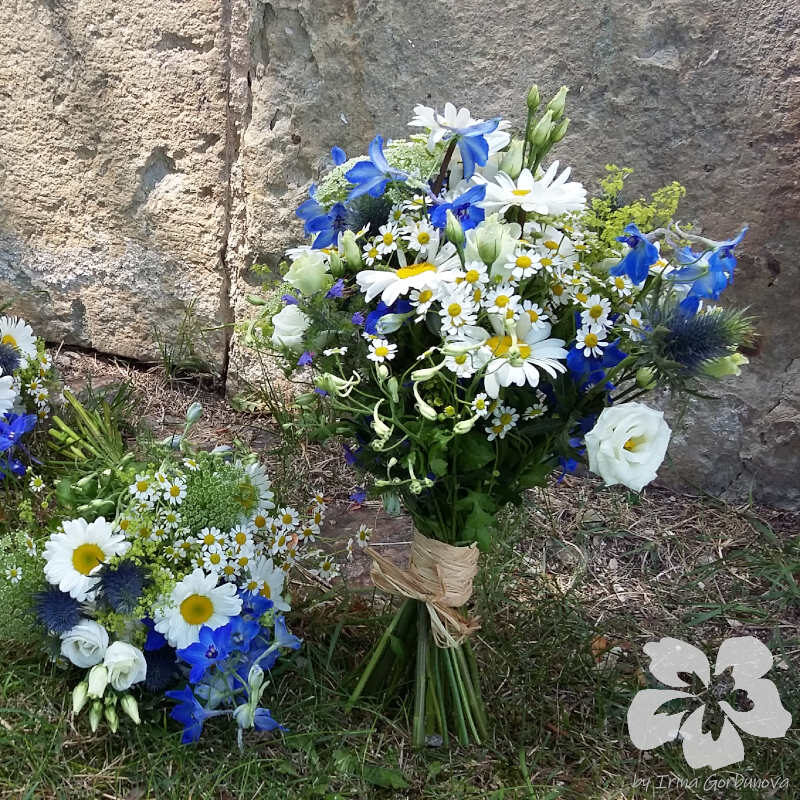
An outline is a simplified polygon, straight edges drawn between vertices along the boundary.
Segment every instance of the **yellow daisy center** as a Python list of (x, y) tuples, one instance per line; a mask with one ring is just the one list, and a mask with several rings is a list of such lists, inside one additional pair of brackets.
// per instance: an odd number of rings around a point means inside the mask
[(473, 284), (479, 281), (480, 277), (480, 272), (475, 269), (471, 269), (467, 271), (464, 280), (467, 282)]
[(145, 481), (137, 481), (136, 486), (138, 493), (144, 493), (149, 487), (149, 482)]
[(181, 615), (186, 622), (191, 625), (200, 625), (206, 622), (213, 614), (213, 605), (210, 599), (205, 595), (192, 594), (183, 601), (180, 606), (180, 611)]
[(551, 286), (551, 291), (553, 295), (557, 296), (561, 296), (564, 291), (564, 285), (557, 283)]
[(536, 311), (532, 309), (528, 309), (528, 311), (527, 312), (531, 322), (534, 323), (538, 321), (539, 319), (539, 315)]
[(509, 301), (509, 297), (505, 295), (499, 295), (495, 298), (494, 303), (495, 305), (501, 308), (503, 308), (508, 305)]
[(368, 257), (373, 259), (376, 258), (379, 254), (377, 248), (373, 247), (369, 249), (368, 253)]
[(510, 336), (506, 335), (501, 337), (497, 336), (491, 337), (487, 340), (487, 344), (492, 351), (493, 355), (498, 356), (503, 356), (507, 354), (512, 344), (512, 340)]
[(382, 239), (383, 243), (387, 246), (392, 244), (394, 240), (393, 234), (389, 232), (383, 234)]
[(457, 303), (451, 303), (448, 307), (448, 315), (451, 317), (455, 317), (459, 316), (462, 312), (462, 307)]
[(418, 234), (417, 239), (419, 243), (424, 245), (430, 243), (430, 235), (428, 232), (422, 231)]
[(516, 266), (520, 268), (525, 269), (530, 268), (532, 264), (531, 258), (526, 255), (522, 255), (516, 258)]
[(582, 303), (584, 303), (588, 300), (588, 296), (586, 293), (582, 292), (578, 291), (580, 292), (576, 292), (575, 296), (578, 301)]
[(584, 339), (584, 343), (586, 347), (592, 348), (597, 346), (599, 340), (597, 335), (593, 333), (587, 333)]
[(454, 359), (457, 364), (462, 365), (466, 362), (467, 358), (467, 354), (463, 354), (456, 356)]
[(625, 288), (625, 283), (623, 278), (621, 277), (616, 277), (615, 280), (615, 285), (617, 289), (621, 289)]
[(212, 533), (208, 533), (204, 535), (203, 540), (203, 544), (209, 546), (215, 543), (216, 538)]
[(256, 527), (260, 529), (266, 527), (266, 519), (262, 515), (258, 515), (254, 518), (253, 523)]
[(281, 518), (282, 522), (284, 525), (288, 525), (292, 524), (293, 520), (293, 519), (292, 515), (287, 513), (288, 514), (283, 514)]
[(630, 323), (632, 327), (640, 327), (640, 321), (636, 318), (631, 318)]
[(550, 250), (558, 250), (559, 244), (553, 240), (547, 240), (543, 242), (543, 246)]
[(532, 191), (529, 189), (521, 189), (517, 188), (517, 189), (512, 190), (512, 194), (516, 196), (524, 196), (530, 193)]
[(268, 584), (265, 583), (262, 588), (260, 594), (264, 597), (268, 599), (271, 599), (271, 590)]
[(386, 357), (389, 353), (388, 347), (382, 345), (375, 348), (375, 354), (380, 357)]
[(418, 297), (418, 303), (422, 304), (426, 303), (431, 300), (433, 294), (432, 290), (428, 289), (423, 289), (425, 290), (420, 291)]
[(181, 492), (181, 487), (175, 485), (171, 485), (169, 491), (170, 496), (174, 498), (179, 497)]
[(403, 279), (411, 278), (429, 271), (436, 272), (436, 266), (429, 262), (421, 262), (408, 267), (399, 268), (395, 271), (398, 278)]
[(529, 358), (531, 354), (531, 347), (526, 344), (519, 344), (518, 348), (521, 358), (525, 359)]
[(478, 288), (474, 290), (473, 295), (473, 301), (477, 303), (478, 302), (479, 302), (482, 297), (482, 289)]
[(240, 546), (244, 545), (247, 541), (247, 537), (246, 533), (242, 532), (237, 532), (234, 538), (235, 538), (236, 543)]
[(512, 419), (512, 415), (508, 413), (503, 413), (500, 418), (500, 423), (503, 427), (507, 426), (511, 423)]
[(0, 344), (9, 345), (15, 348), (18, 347), (16, 339), (9, 333), (5, 333), (0, 341)]
[(540, 259), (540, 262), (542, 266), (547, 267), (551, 266), (553, 263), (552, 259), (548, 257), (544, 257)]
[(603, 306), (599, 304), (594, 304), (589, 310), (589, 314), (593, 319), (597, 320), (603, 315), (604, 311)]
[(73, 552), (72, 560), (73, 566), (76, 570), (83, 575), (88, 575), (98, 566), (102, 563), (105, 558), (105, 553), (97, 544), (91, 543), (85, 543), (77, 547)]

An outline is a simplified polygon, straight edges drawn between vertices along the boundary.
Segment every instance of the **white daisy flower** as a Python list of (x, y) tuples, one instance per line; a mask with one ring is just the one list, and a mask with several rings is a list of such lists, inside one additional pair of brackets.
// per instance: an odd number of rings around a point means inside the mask
[(532, 328), (541, 328), (549, 321), (549, 315), (538, 304), (530, 300), (523, 300), (521, 304), (521, 312), (528, 316)]
[(345, 355), (348, 349), (345, 345), (341, 347), (329, 348), (323, 350), (323, 356), (328, 357), (332, 355)]
[(253, 531), (260, 532), (266, 532), (270, 530), (275, 523), (272, 517), (268, 517), (263, 513), (259, 512), (254, 515), (250, 521), (250, 525)]
[(608, 345), (605, 327), (601, 326), (584, 327), (579, 330), (576, 335), (576, 345), (578, 349), (582, 349), (585, 357), (593, 356), (598, 357), (602, 357), (602, 349)]
[(3, 315), (0, 319), (0, 344), (9, 345), (15, 349), (28, 360), (36, 359), (37, 355), (36, 338), (30, 325), (20, 318)]
[(45, 485), (44, 481), (41, 477), (37, 475), (33, 475), (29, 482), (29, 487), (31, 491), (37, 494), (41, 492)]
[(569, 279), (562, 273), (555, 271), (549, 284), (550, 301), (555, 305), (568, 305), (571, 301), (571, 294), (569, 290)]
[(242, 607), (242, 600), (236, 596), (236, 586), (231, 583), (218, 584), (218, 576), (214, 574), (207, 575), (199, 568), (188, 575), (174, 587), (169, 597), (162, 599), (161, 606), (156, 608), (154, 612), (155, 630), (163, 634), (171, 646), (179, 649), (187, 647), (198, 640), (199, 631), (204, 624), (213, 630), (226, 624), (230, 618), (239, 614)]
[(368, 242), (363, 248), (363, 254), (365, 263), (369, 266), (371, 266), (377, 261), (381, 260), (381, 252), (374, 242)]
[(385, 361), (394, 359), (397, 349), (397, 345), (391, 343), (387, 340), (378, 338), (371, 341), (369, 345), (369, 352), (367, 358), (377, 363), (384, 363)]
[(199, 470), (200, 466), (196, 459), (189, 457), (183, 458), (183, 464), (188, 470), (193, 472)]
[(436, 252), (439, 246), (439, 233), (430, 223), (426, 218), (410, 226), (403, 231), (405, 240), (407, 241), (409, 248), (423, 255), (429, 251)]
[(633, 283), (624, 275), (609, 277), (609, 284), (612, 289), (618, 296), (622, 298), (630, 296), (633, 290)]
[(171, 480), (168, 480), (164, 486), (163, 495), (164, 500), (168, 501), (172, 505), (180, 505), (186, 496), (186, 482), (180, 478), (175, 478)]
[(48, 581), (80, 602), (92, 598), (99, 579), (97, 574), (103, 564), (115, 556), (124, 554), (130, 547), (123, 534), (114, 532), (113, 524), (100, 517), (91, 523), (82, 518), (64, 521), (62, 525), (62, 532), (51, 534), (44, 548), (45, 567), (44, 574)]
[(535, 276), (542, 268), (541, 257), (531, 251), (527, 250), (523, 248), (518, 251), (513, 261), (506, 263), (505, 269), (515, 281), (521, 282)]
[(271, 552), (276, 555), (278, 554), (285, 553), (288, 548), (292, 543), (294, 539), (293, 531), (288, 528), (279, 530), (276, 534), (270, 548)]
[[(504, 439), (507, 433), (516, 423), (513, 419), (513, 414), (506, 413), (502, 416), (496, 416), (491, 419), (491, 424), (484, 429), (490, 442), (496, 439)], [(504, 421), (508, 419), (508, 424)]]
[(597, 294), (592, 294), (584, 303), (584, 310), (581, 314), (581, 320), (584, 326), (601, 327), (606, 327), (609, 325), (608, 318), (611, 311), (611, 305), (609, 300)]
[(426, 254), (427, 261), (403, 266), (396, 269), (372, 270), (362, 270), (356, 276), (356, 280), (367, 302), (380, 295), (380, 299), (389, 307), (400, 297), (408, 294), (415, 289), (419, 290), (427, 287), (437, 290), (457, 279), (461, 267), (461, 263), (455, 248), (450, 242), (443, 242), (432, 259), (430, 253)]
[(640, 341), (644, 336), (644, 326), (645, 324), (641, 312), (634, 308), (632, 308), (625, 316), (625, 326), (629, 330), (632, 341)]
[(181, 514), (172, 508), (170, 508), (164, 512), (163, 521), (164, 526), (169, 530), (174, 530), (179, 527), (181, 520)]
[(472, 325), (476, 322), (478, 309), (473, 303), (469, 294), (464, 291), (455, 290), (441, 297), (441, 308), (439, 312), (442, 323), (442, 330), (447, 334), (457, 334), (459, 330), (466, 325)]
[(492, 420), (493, 424), (500, 425), (503, 429), (503, 435), (499, 438), (502, 438), (507, 431), (516, 426), (521, 416), (514, 407), (500, 405), (494, 410)]
[(329, 581), (338, 576), (339, 572), (337, 566), (330, 556), (325, 556), (321, 562), (317, 574), (322, 580)]
[(424, 288), (412, 290), (409, 296), (409, 301), (411, 305), (416, 311), (415, 321), (420, 321), (424, 318), (431, 306), (437, 299), (436, 290), (426, 286)]
[(466, 286), (473, 290), (477, 288), (484, 288), (489, 282), (489, 278), (487, 268), (483, 262), (473, 261), (466, 264), (464, 270), (460, 271), (458, 276), (455, 281), (458, 286)]
[(585, 208), (586, 190), (580, 182), (567, 182), (571, 171), (568, 167), (556, 178), (559, 162), (555, 161), (539, 180), (534, 177), (529, 169), (523, 169), (516, 182), (503, 172), (498, 172), (490, 182), (478, 174), (474, 178), (475, 182), (486, 186), (485, 199), (476, 203), (488, 213), (504, 213), (509, 207), (516, 206), (520, 207), (526, 212), (533, 212), (544, 215), (557, 215)]
[(369, 527), (364, 524), (361, 524), (358, 529), (356, 535), (356, 541), (359, 547), (362, 548), (366, 547), (370, 540), (372, 531)]
[(251, 533), (244, 527), (238, 527), (231, 530), (228, 535), (228, 542), (235, 552), (252, 547), (253, 541)]
[(393, 222), (400, 224), (405, 220), (406, 216), (405, 210), (402, 204), (392, 206), (390, 210), (389, 215), (389, 219)]
[(378, 228), (379, 234), (375, 239), (375, 243), (379, 252), (383, 255), (390, 254), (397, 250), (399, 235), (398, 225), (393, 222), (388, 222)]
[(143, 474), (136, 474), (134, 483), (129, 486), (129, 491), (138, 501), (147, 502), (151, 500), (154, 490), (153, 482), (149, 475)]
[(224, 537), (221, 530), (215, 527), (204, 527), (197, 536), (196, 540), (201, 546), (203, 551), (206, 551), (224, 543)]
[(286, 506), (278, 510), (276, 517), (278, 524), (285, 529), (293, 529), (298, 525), (300, 516), (297, 510), (290, 506)]
[(18, 584), (22, 577), (22, 569), (18, 566), (10, 566), (5, 569), (5, 576), (8, 581), (12, 584)]
[(259, 585), (258, 593), (272, 601), (275, 609), (279, 611), (290, 611), (290, 606), (282, 596), (285, 578), (285, 572), (274, 565), (273, 559), (262, 556), (249, 563), (249, 583), (245, 585), (248, 590), (253, 591), (250, 587), (251, 583)]
[(313, 543), (320, 531), (319, 525), (312, 520), (309, 521), (299, 528), (297, 532), (298, 536), (298, 541), (302, 543)]
[(510, 319), (514, 317), (522, 299), (516, 294), (513, 286), (508, 283), (504, 283), (487, 291), (486, 295), (482, 302), (482, 306), (486, 309), (489, 314), (498, 316), (504, 319)]
[(155, 525), (151, 530), (149, 537), (150, 541), (163, 541), (167, 536), (167, 528), (163, 525)]
[(444, 360), (445, 367), (456, 375), (461, 378), (467, 378), (472, 376), (482, 366), (486, 363), (486, 359), (480, 359), (480, 353), (474, 353), (467, 352), (454, 355), (447, 355)]
[(156, 484), (163, 489), (167, 487), (169, 483), (169, 479), (165, 472), (159, 470), (153, 474), (153, 479)]
[(522, 415), (522, 419), (526, 421), (532, 420), (544, 415), (547, 410), (546, 396), (541, 391), (537, 390), (537, 401), (533, 404), (525, 409)]
[(485, 393), (480, 393), (475, 396), (471, 404), (471, 407), (474, 413), (483, 418), (487, 417), (492, 412), (494, 404)]

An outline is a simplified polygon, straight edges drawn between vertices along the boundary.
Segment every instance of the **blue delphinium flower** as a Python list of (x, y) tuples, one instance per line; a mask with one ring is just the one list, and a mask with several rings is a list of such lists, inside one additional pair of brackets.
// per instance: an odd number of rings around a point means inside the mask
[(281, 301), (286, 305), (298, 305), (299, 301), (297, 297), (288, 293), (281, 296)]
[(641, 284), (648, 276), (650, 267), (657, 261), (659, 256), (658, 249), (641, 232), (635, 223), (630, 223), (625, 227), (623, 236), (616, 237), (616, 240), (627, 244), (631, 249), (620, 262), (608, 271), (613, 276), (627, 275), (635, 285)]
[(349, 496), (349, 500), (354, 503), (359, 504), (363, 504), (366, 499), (366, 492), (363, 488), (358, 488)]
[(335, 166), (339, 166), (347, 161), (347, 157), (345, 151), (341, 148), (337, 146), (333, 146), (331, 149), (331, 155), (333, 162)]
[(398, 298), (392, 305), (388, 306), (380, 300), (375, 310), (369, 313), (366, 318), (364, 328), (366, 333), (373, 335), (378, 335), (378, 330), (377, 325), (381, 318), (389, 314), (405, 314), (411, 311), (412, 307), (409, 301), (404, 298)]
[(254, 720), (254, 726), (257, 730), (270, 731), (277, 729), (285, 732), (287, 729), (276, 721), (274, 719), (268, 709), (261, 707), (255, 709)]
[(295, 214), (304, 221), (304, 233), (309, 236), (314, 235), (313, 249), (322, 249), (330, 246), (338, 240), (338, 234), (347, 229), (347, 208), (341, 203), (336, 203), (328, 211), (316, 200), (316, 187), (313, 183), (309, 190), (309, 198), (296, 209)]
[(12, 375), (15, 370), (20, 366), (20, 356), (16, 349), (10, 345), (6, 344), (0, 344), (0, 376)]
[(383, 152), (383, 138), (378, 134), (369, 145), (369, 159), (360, 161), (345, 173), (345, 177), (354, 186), (347, 198), (351, 200), (365, 194), (375, 197), (380, 197), (384, 194), (387, 184), (391, 181), (405, 181), (408, 177), (406, 173), (390, 166)]
[(115, 567), (103, 569), (100, 576), (100, 593), (115, 612), (126, 614), (132, 613), (136, 607), (146, 583), (146, 577), (144, 571), (135, 564), (129, 561), (123, 561)]
[[(261, 628), (256, 619), (246, 619), (242, 614), (231, 619), (228, 625), (230, 628), (230, 645), (234, 649), (244, 653), (248, 652), (253, 641), (260, 634)], [(262, 615), (257, 613), (256, 618)]]
[(167, 646), (167, 641), (163, 634), (155, 630), (155, 624), (153, 620), (149, 618), (145, 618), (141, 620), (147, 631), (146, 639), (143, 648), (144, 651), (155, 651)]
[(457, 136), (457, 144), (463, 164), (463, 177), (466, 181), (474, 175), (476, 165), (483, 166), (487, 163), (489, 152), (489, 145), (484, 135), (496, 130), (500, 122), (500, 118), (494, 118), (462, 128), (448, 128), (452, 132), (441, 138), (445, 141)]
[(192, 666), (189, 678), (190, 683), (196, 683), (201, 680), (210, 667), (225, 661), (232, 650), (231, 636), (232, 632), (230, 623), (213, 630), (205, 625), (199, 630), (198, 641), (185, 648), (176, 650), (177, 657)]
[(330, 299), (335, 298), (339, 299), (343, 297), (344, 287), (344, 279), (339, 278), (331, 287), (326, 294), (325, 297)]
[(484, 199), (486, 191), (486, 185), (479, 185), (471, 188), (451, 202), (444, 202), (436, 204), (432, 211), (430, 216), (432, 224), (439, 229), (444, 229), (447, 221), (447, 210), (451, 211), (456, 217), (465, 231), (475, 227), (485, 219), (485, 211), (476, 204)]
[(34, 609), (37, 616), (47, 630), (59, 635), (65, 633), (79, 623), (82, 617), (80, 603), (68, 594), (53, 586), (51, 586), (34, 595)]
[(302, 640), (288, 631), (285, 618), (282, 614), (275, 617), (275, 643), (278, 647), (296, 650), (300, 648)]
[(274, 607), (274, 602), (270, 599), (265, 597), (258, 592), (251, 592), (243, 591), (238, 594), (243, 604), (241, 614), (243, 616), (252, 618), (256, 620), (260, 619), (265, 613)]
[(305, 366), (311, 364), (313, 360), (313, 353), (308, 351), (304, 351), (301, 355), (298, 360), (298, 366)]
[(165, 696), (180, 702), (171, 712), (170, 716), (184, 726), (181, 742), (185, 744), (196, 742), (202, 733), (204, 723), (209, 717), (216, 716), (219, 712), (207, 710), (200, 704), (189, 686), (181, 690), (166, 691)]
[(6, 452), (12, 450), (19, 445), (23, 436), (34, 428), (38, 417), (34, 414), (19, 415), (13, 414), (9, 414), (4, 418), (0, 418), (0, 452)]

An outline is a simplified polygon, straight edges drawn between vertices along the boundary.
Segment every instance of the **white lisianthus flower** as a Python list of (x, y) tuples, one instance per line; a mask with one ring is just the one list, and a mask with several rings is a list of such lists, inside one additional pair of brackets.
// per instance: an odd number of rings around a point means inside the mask
[(309, 317), (295, 305), (291, 304), (286, 306), (271, 319), (274, 329), (272, 337), (272, 344), (277, 347), (283, 346), (289, 348), (301, 348), (303, 335), (311, 323)]
[(528, 168), (522, 170), (516, 182), (502, 172), (498, 172), (493, 181), (488, 181), (480, 175), (473, 176), (473, 181), (486, 186), (486, 195), (484, 200), (476, 203), (488, 213), (493, 212), (504, 213), (509, 207), (520, 206), (526, 212), (533, 212), (546, 215), (558, 215), (571, 211), (584, 209), (586, 199), (586, 190), (580, 182), (568, 182), (571, 168), (567, 168), (556, 178), (559, 162), (555, 161), (540, 179), (536, 179)]
[(13, 408), (17, 395), (14, 385), (14, 380), (12, 375), (0, 377), (0, 418)]
[(590, 470), (604, 479), (608, 486), (620, 483), (637, 492), (654, 479), (665, 456), (671, 433), (662, 413), (636, 401), (603, 409), (594, 427), (585, 437)]
[(294, 260), (284, 279), (305, 296), (313, 295), (323, 289), (328, 290), (333, 283), (333, 279), (329, 272), (330, 266), (320, 250), (310, 250)]
[(106, 629), (94, 620), (83, 619), (63, 635), (61, 641), (61, 654), (78, 667), (87, 668), (94, 666), (102, 662), (108, 647), (109, 639)]
[(108, 671), (108, 678), (113, 688), (119, 691), (124, 691), (134, 684), (141, 682), (146, 678), (147, 664), (144, 655), (139, 649), (124, 641), (116, 641), (109, 646), (104, 655), (103, 662)]
[[(432, 152), (437, 144), (446, 137), (452, 136), (454, 132), (458, 132), (484, 121), (480, 118), (473, 118), (467, 108), (457, 109), (452, 103), (446, 102), (443, 113), (437, 112), (434, 108), (419, 104), (414, 107), (414, 116), (408, 125), (412, 127), (422, 127), (428, 130), (427, 148)], [(497, 128), (493, 131), (484, 135), (490, 154), (500, 151), (510, 142), (510, 134), (506, 131), (510, 126), (509, 121), (500, 121)]]

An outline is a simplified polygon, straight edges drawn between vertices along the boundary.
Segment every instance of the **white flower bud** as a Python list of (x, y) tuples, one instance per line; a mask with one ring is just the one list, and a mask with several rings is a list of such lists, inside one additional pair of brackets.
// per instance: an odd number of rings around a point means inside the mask
[(105, 691), (108, 681), (108, 669), (102, 664), (98, 664), (91, 668), (88, 677), (88, 696), (92, 698), (101, 698)]
[(203, 406), (198, 402), (193, 402), (186, 411), (186, 422), (191, 425), (197, 422), (203, 416)]
[(88, 683), (84, 680), (79, 683), (74, 689), (72, 695), (73, 706), (72, 704), (73, 714), (78, 715), (82, 710), (88, 700)]
[(124, 713), (136, 724), (140, 724), (140, 718), (136, 699), (131, 694), (124, 694), (120, 700), (120, 705)]

